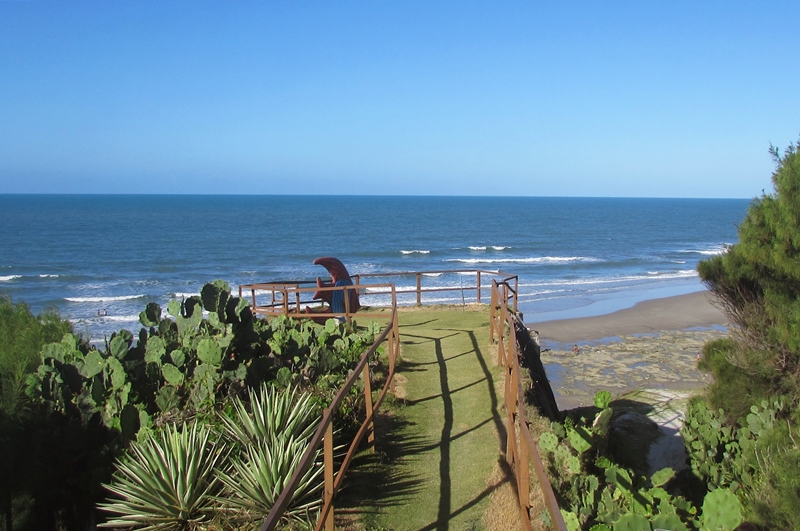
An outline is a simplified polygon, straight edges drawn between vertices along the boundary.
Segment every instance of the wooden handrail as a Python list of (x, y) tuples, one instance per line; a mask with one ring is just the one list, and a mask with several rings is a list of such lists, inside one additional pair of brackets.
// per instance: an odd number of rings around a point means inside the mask
[[(363, 354), (357, 365), (324, 412), (317, 429), (309, 441), (309, 445), (289, 481), (261, 526), (259, 531), (269, 531), (275, 529), (289, 504), (290, 500), (302, 477), (314, 462), (320, 446), (324, 444), (323, 452), (324, 460), (324, 484), (323, 503), (316, 529), (323, 528), (333, 531), (333, 501), (348, 467), (365, 434), (374, 432), (373, 413), (379, 406), (387, 392), (392, 388), (399, 345), (399, 332), (395, 296), (393, 295), (392, 313), (389, 322), (370, 348)], [(368, 406), (366, 417), (350, 445), (346, 456), (338, 470), (334, 470), (333, 449), (333, 413), (338, 410), (348, 393), (359, 377), (363, 377), (365, 382), (365, 401)], [(372, 407), (371, 386), (369, 380), (369, 359), (386, 340), (387, 342), (389, 369), (384, 386), (378, 398)], [(312, 314), (316, 317), (325, 314)]]
[[(531, 531), (530, 512), (530, 487), (529, 468), (532, 463), (553, 526), (560, 531), (567, 530), (548, 476), (538, 450), (538, 446), (533, 439), (525, 413), (525, 396), (520, 375), (519, 354), (514, 329), (516, 303), (512, 305), (514, 312), (509, 307), (509, 297), (516, 301), (516, 289), (493, 280), (492, 285), (490, 312), (490, 336), (492, 341), (496, 341), (498, 346), (498, 365), (503, 366), (505, 375), (504, 395), (507, 414), (507, 432), (508, 436), (506, 458), (508, 464), (516, 469), (517, 489), (522, 529)], [(516, 435), (519, 428), (519, 441)]]
[[(393, 277), (414, 274), (419, 279), (426, 273), (476, 273), (477, 284), (475, 288), (480, 303), (481, 274), (492, 275), (490, 310), (490, 331), (492, 339), (499, 336), (498, 351), (498, 364), (506, 366), (506, 403), (509, 414), (509, 464), (525, 465), (523, 474), (518, 473), (518, 487), (520, 494), (520, 510), (529, 516), (528, 491), (526, 487), (523, 504), (522, 485), (529, 485), (527, 474), (530, 453), (533, 457), (535, 466), (544, 493), (544, 477), (555, 507), (555, 514), (551, 509), (551, 517), (559, 530), (565, 529), (562, 518), (525, 420), (518, 362), (515, 370), (509, 364), (512, 359), (517, 361), (516, 344), (511, 338), (507, 349), (504, 342), (504, 328), (517, 308), (518, 276), (498, 272), (475, 270), (439, 271), (353, 275), (354, 284), (350, 286), (333, 286), (317, 287), (314, 281), (289, 281), (239, 285), (240, 298), (249, 290), (253, 309), (257, 313), (305, 318), (345, 317), (348, 321), (355, 315), (349, 308), (349, 296), (344, 297), (345, 313), (323, 312), (304, 313), (302, 306), (316, 301), (303, 299), (303, 295), (320, 291), (349, 290), (356, 289), (387, 290), (378, 294), (391, 294), (391, 314), (386, 326), (370, 348), (363, 354), (356, 366), (324, 412), (317, 428), (295, 471), (261, 526), (259, 531), (271, 531), (278, 525), (302, 477), (313, 464), (321, 446), (323, 451), (324, 469), (323, 502), (315, 529), (334, 530), (334, 500), (343, 483), (344, 477), (361, 442), (366, 436), (371, 445), (374, 441), (374, 415), (386, 395), (393, 387), (397, 358), (400, 346), (397, 307), (397, 294), (417, 291), (418, 305), (422, 302), (421, 293), (462, 289), (458, 288), (435, 288), (423, 289), (419, 280), (416, 290), (397, 290), (393, 283), (377, 284), (363, 284), (362, 277)], [(364, 382), (366, 416), (336, 471), (333, 453), (333, 417), (359, 376)], [(383, 342), (387, 342), (388, 372), (384, 386), (373, 405), (368, 362)], [(524, 441), (529, 441), (530, 450), (517, 451), (515, 421), (522, 423), (520, 430)], [(256, 291), (267, 291), (273, 296), (269, 305), (257, 305)], [(360, 317), (386, 318), (386, 312), (370, 312), (363, 309), (356, 314)], [(523, 520), (530, 529), (530, 519), (527, 515)], [(510, 373), (516, 380), (508, 381)], [(301, 287), (305, 284), (314, 284), (308, 287)], [(276, 294), (280, 296), (276, 303)]]
[[(362, 292), (366, 289), (370, 290), (369, 295), (389, 295), (393, 290), (395, 294), (416, 294), (416, 305), (423, 305), (423, 294), (457, 291), (474, 292), (476, 302), (481, 304), (483, 291), (491, 289), (483, 284), (483, 278), (488, 277), (508, 285), (515, 294), (518, 288), (518, 276), (506, 272), (475, 269), (455, 269), (449, 270), (406, 271), (378, 273), (367, 273), (351, 275), (354, 286), (317, 288), (315, 281), (304, 280), (290, 281), (281, 281), (243, 285), (239, 285), (239, 293), (242, 298), (245, 291), (249, 291), (252, 306), (258, 314), (281, 314), (289, 308), (299, 314), (302, 305), (317, 302), (312, 299), (301, 300), (301, 295), (327, 290), (356, 289)], [(474, 284), (446, 287), (423, 287), (423, 281), (427, 274), (439, 276), (443, 274), (474, 274), (476, 279)], [(400, 277), (408, 277), (413, 279), (414, 287), (404, 288), (397, 288), (393, 282), (370, 284), (363, 283), (362, 279), (391, 279)], [(271, 294), (271, 302), (267, 304), (257, 305), (256, 291), (262, 291)], [(280, 302), (275, 302), (275, 294), (281, 294)], [(513, 297), (513, 307), (516, 312), (516, 297)], [(294, 296), (294, 302), (289, 302), (290, 294)]]

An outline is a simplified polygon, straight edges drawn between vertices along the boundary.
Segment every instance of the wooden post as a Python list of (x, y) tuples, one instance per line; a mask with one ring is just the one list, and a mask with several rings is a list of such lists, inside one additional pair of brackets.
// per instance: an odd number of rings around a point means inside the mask
[(345, 309), (345, 321), (350, 324), (351, 321), (350, 306), (349, 293), (350, 295), (349, 287), (345, 286), (343, 289), (343, 293)]
[(421, 302), (421, 285), (422, 277), (421, 273), (416, 273), (416, 286), (417, 304), (419, 307), (422, 303)]
[(490, 296), (490, 341), (493, 342), (495, 341), (496, 333), (497, 303), (496, 287), (496, 282), (493, 278), (492, 281)]
[(367, 438), (370, 451), (374, 452), (375, 433), (374, 426), (374, 418), (372, 418), (374, 412), (373, 408), (373, 404), (371, 387), (370, 368), (368, 362), (364, 367), (362, 374), (362, 378), (364, 383), (365, 409), (366, 416), (372, 419), (368, 428), (368, 434)]
[(477, 289), (476, 287), (477, 292), (476, 295), (477, 299), (477, 303), (480, 304), (481, 302), (481, 272), (479, 269), (477, 272)]
[[(520, 457), (516, 469), (516, 473), (518, 484), (518, 493), (520, 504), (520, 517), (526, 529), (531, 529), (530, 518), (530, 459), (529, 450), (525, 435), (521, 429), (521, 443), (519, 446)], [(517, 418), (521, 423), (525, 423), (526, 419), (522, 414)]]
[[(331, 504), (325, 520), (325, 529), (328, 531), (335, 531), (334, 528), (335, 521), (334, 516), (333, 497), (334, 493), (334, 470), (333, 447), (333, 430), (332, 421), (328, 425), (324, 438), (324, 485), (323, 504)], [(325, 418), (329, 410), (326, 408), (322, 418)]]
[(507, 418), (507, 435), (506, 462), (511, 466), (513, 466), (515, 462), (515, 454), (517, 450), (517, 441), (515, 425), (515, 414), (509, 407)]
[[(506, 380), (505, 398), (509, 416), (509, 435), (514, 435), (508, 437), (508, 442), (507, 455), (513, 455), (517, 453), (516, 430), (515, 423), (517, 412), (517, 391), (515, 385), (517, 381), (517, 373), (513, 367), (513, 363), (510, 351), (507, 351)], [(513, 465), (513, 460), (508, 462)]]

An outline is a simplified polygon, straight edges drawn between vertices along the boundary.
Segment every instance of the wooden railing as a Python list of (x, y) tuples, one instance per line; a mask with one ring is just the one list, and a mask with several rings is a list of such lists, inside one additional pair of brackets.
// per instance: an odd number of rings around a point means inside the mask
[[(317, 429), (311, 438), (307, 449), (289, 481), (261, 526), (260, 531), (272, 530), (276, 528), (290, 502), (292, 496), (306, 471), (314, 464), (318, 451), (322, 445), (324, 473), (323, 502), (315, 529), (334, 530), (334, 500), (357, 449), (366, 436), (370, 446), (374, 441), (374, 414), (393, 385), (397, 357), (399, 349), (399, 333), (397, 313), (396, 294), (390, 289), (392, 299), (391, 312), (385, 327), (373, 344), (361, 357), (357, 365), (324, 412)], [(346, 454), (337, 469), (334, 462), (333, 441), (333, 417), (354, 384), (358, 378), (362, 378), (364, 388), (365, 418), (349, 446)], [(385, 383), (373, 404), (369, 360), (385, 342), (388, 361), (388, 370)], [(299, 314), (308, 317), (352, 317), (348, 309), (345, 314), (325, 313)], [(278, 291), (301, 300), (301, 293), (292, 293), (288, 286), (281, 286)], [(386, 313), (378, 313), (360, 312), (358, 316), (386, 318)], [(318, 291), (316, 287), (310, 288), (296, 288), (299, 292)], [(324, 288), (336, 290), (351, 289), (348, 285), (344, 287)], [(244, 286), (240, 286), (240, 296), (243, 291)], [(253, 294), (253, 305), (255, 308), (255, 294)], [(287, 315), (294, 315), (292, 311), (288, 311)], [(269, 311), (260, 313), (275, 313)], [(287, 305), (280, 308), (289, 308)]]
[[(415, 281), (415, 288), (401, 288), (396, 290), (396, 294), (416, 293), (416, 304), (421, 306), (424, 302), (423, 295), (434, 293), (455, 292), (459, 291), (463, 294), (475, 292), (475, 303), (481, 304), (483, 298), (482, 293), (491, 289), (491, 285), (485, 283), (486, 276), (492, 280), (499, 280), (499, 282), (513, 283), (514, 289), (518, 289), (518, 276), (500, 271), (493, 271), (474, 269), (467, 269), (463, 270), (403, 271), (405, 272), (373, 273), (353, 275), (352, 279), (356, 285), (361, 285), (367, 279), (414, 277)], [(424, 286), (425, 279), (438, 279), (440, 275), (446, 274), (475, 275), (475, 284), (471, 284), (446, 287), (428, 287)], [(380, 291), (373, 290), (373, 285), (369, 285), (371, 294), (380, 295)]]
[(517, 290), (508, 284), (492, 280), (490, 314), (490, 338), (498, 343), (497, 365), (504, 367), (505, 380), (504, 385), (504, 397), (507, 414), (506, 430), (508, 434), (506, 456), (507, 463), (515, 470), (520, 513), (523, 530), (531, 530), (530, 482), (529, 471), (532, 463), (553, 525), (558, 531), (567, 530), (547, 473), (541, 460), (537, 445), (531, 434), (525, 411), (525, 396), (520, 375), (519, 353), (515, 334), (514, 317), (516, 313)]
[[(317, 288), (315, 281), (303, 280), (281, 281), (243, 285), (239, 286), (239, 297), (248, 296), (251, 301), (251, 307), (259, 315), (289, 315), (301, 317), (307, 305), (314, 305), (320, 302), (312, 298), (316, 291), (347, 290), (358, 290), (361, 296), (384, 296), (391, 295), (396, 305), (398, 295), (415, 294), (416, 305), (424, 305), (426, 295), (440, 293), (461, 292), (463, 303), (468, 296), (470, 302), (482, 303), (485, 298), (484, 293), (491, 290), (491, 284), (486, 284), (488, 279), (512, 285), (514, 290), (518, 290), (518, 277), (501, 271), (473, 270), (444, 270), (373, 273), (351, 275), (354, 286)], [(426, 286), (425, 283), (449, 274), (458, 274), (464, 276), (474, 276), (475, 282), (456, 286)], [(349, 310), (349, 298), (345, 295), (346, 312), (338, 314), (326, 313), (317, 316), (331, 317), (335, 316), (350, 319), (354, 313)], [(414, 287), (399, 288), (389, 280), (408, 278), (414, 278)], [(383, 280), (385, 283), (368, 283), (368, 281)], [(358, 315), (364, 315), (362, 310)]]
[[(318, 287), (314, 281), (275, 282), (239, 286), (240, 298), (249, 290), (253, 310), (259, 314), (314, 318), (343, 318), (350, 321), (354, 314), (349, 307), (348, 290), (369, 288), (372, 292), (391, 296), (391, 311), (386, 326), (374, 343), (362, 356), (354, 370), (326, 409), (305, 453), (291, 478), (262, 525), (260, 531), (274, 530), (279, 523), (303, 475), (314, 463), (318, 451), (322, 446), (324, 473), (323, 503), (315, 529), (334, 530), (334, 500), (357, 449), (366, 436), (370, 445), (374, 442), (374, 415), (388, 392), (392, 389), (400, 343), (397, 310), (397, 291), (393, 283), (365, 284), (361, 279), (413, 275), (417, 277), (416, 290), (404, 290), (416, 292), (418, 304), (422, 303), (423, 293), (456, 289), (474, 289), (479, 303), (482, 289), (490, 289), (490, 335), (498, 344), (498, 364), (505, 368), (505, 402), (508, 413), (508, 437), (507, 460), (516, 470), (520, 507), (524, 529), (530, 529), (530, 490), (529, 466), (533, 463), (555, 529), (566, 530), (565, 526), (535, 443), (531, 436), (525, 414), (516, 341), (513, 332), (513, 317), (517, 311), (518, 276), (496, 272), (454, 270), (360, 275), (352, 277), (355, 281), (354, 286)], [(365, 418), (337, 470), (334, 463), (333, 446), (333, 417), (359, 376), (364, 381)], [(421, 279), (428, 273), (476, 273), (476, 286), (451, 288), (423, 288)], [(388, 370), (385, 383), (373, 404), (369, 360), (383, 343), (387, 344)], [(320, 302), (313, 299), (313, 292), (344, 289), (345, 313), (335, 313), (328, 310), (305, 312), (305, 305)], [(386, 311), (362, 311), (357, 312), (358, 317), (375, 317), (386, 320)], [(492, 275), (491, 286), (486, 288), (481, 285), (481, 275)], [(266, 296), (268, 300), (258, 305), (258, 294)], [(517, 441), (517, 429), (521, 440)]]

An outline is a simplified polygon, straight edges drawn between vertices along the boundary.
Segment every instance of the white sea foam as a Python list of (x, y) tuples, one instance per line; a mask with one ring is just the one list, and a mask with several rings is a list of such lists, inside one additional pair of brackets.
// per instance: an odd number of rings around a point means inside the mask
[(430, 250), (401, 250), (400, 252), (405, 255), (412, 254), (430, 254)]
[(118, 322), (139, 322), (139, 314), (136, 315), (116, 315), (102, 316), (101, 320), (107, 321)]
[(681, 253), (694, 254), (698, 254), (708, 256), (713, 256), (722, 254), (726, 252), (730, 246), (730, 244), (721, 244), (723, 245), (718, 245), (705, 249), (686, 249), (677, 251)]
[(111, 302), (133, 300), (146, 297), (148, 295), (141, 294), (136, 295), (118, 296), (107, 296), (85, 297), (66, 297), (65, 300), (69, 302), (82, 303)]
[(584, 277), (573, 279), (556, 279), (532, 283), (520, 284), (520, 289), (529, 288), (568, 286), (580, 286), (608, 284), (643, 281), (651, 281), (654, 279), (663, 280), (686, 279), (698, 276), (697, 271), (692, 269), (687, 270), (682, 270), (662, 272), (649, 272), (645, 274), (637, 274), (618, 276), (596, 277)]
[(6, 276), (0, 276), (0, 282), (5, 282), (12, 281), (18, 279), (22, 277), (21, 275), (10, 275)]
[(552, 264), (576, 262), (602, 262), (602, 260), (597, 258), (576, 256), (578, 257), (559, 257), (548, 256), (544, 257), (508, 258), (464, 258), (444, 259), (443, 262), (454, 262), (471, 264), (488, 263), (506, 263), (529, 264)]
[(171, 298), (178, 299), (185, 299), (194, 296), (199, 296), (199, 293), (186, 293), (176, 292), (172, 294)]
[(40, 274), (39, 277), (42, 278), (57, 278), (61, 275), (55, 274)]
[(487, 246), (483, 245), (485, 246), (471, 246), (467, 247), (471, 250), (476, 251), (484, 251), (490, 249), (497, 251), (501, 251), (506, 249), (510, 249), (512, 247), (507, 246), (503, 246), (495, 245)]

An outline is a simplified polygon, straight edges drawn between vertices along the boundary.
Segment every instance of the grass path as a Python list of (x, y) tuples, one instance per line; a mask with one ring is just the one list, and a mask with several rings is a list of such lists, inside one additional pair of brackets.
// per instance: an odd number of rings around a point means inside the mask
[(363, 455), (353, 472), (349, 490), (344, 497), (345, 527), (369, 529), (414, 530), (440, 530), (485, 529), (484, 514), (489, 504), (490, 495), (505, 483), (507, 474), (498, 471), (498, 460), (504, 450), (505, 431), (499, 410), (501, 406), (502, 372), (494, 366), (494, 349), (488, 339), (488, 309), (483, 307), (460, 309), (430, 309), (407, 311), (400, 314), (401, 362), (398, 368), (397, 398), (377, 427), (376, 453)]

